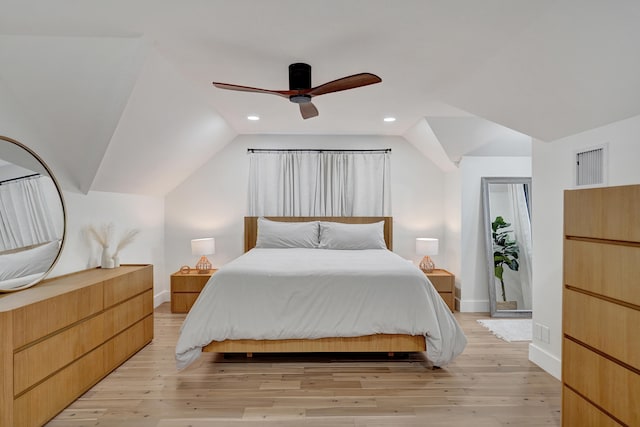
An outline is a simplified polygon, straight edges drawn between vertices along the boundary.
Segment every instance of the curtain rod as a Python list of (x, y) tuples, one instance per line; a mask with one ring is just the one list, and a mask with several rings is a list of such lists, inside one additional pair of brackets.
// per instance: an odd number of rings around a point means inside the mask
[(34, 173), (36, 174), (27, 175), (19, 177), (8, 179), (0, 181), (0, 185), (10, 182), (19, 180), (31, 178), (35, 177), (39, 177), (41, 175), (38, 173)]
[(260, 152), (316, 152), (320, 153), (325, 152), (377, 152), (390, 153), (392, 148), (382, 149), (254, 149), (250, 148), (246, 151), (249, 153)]

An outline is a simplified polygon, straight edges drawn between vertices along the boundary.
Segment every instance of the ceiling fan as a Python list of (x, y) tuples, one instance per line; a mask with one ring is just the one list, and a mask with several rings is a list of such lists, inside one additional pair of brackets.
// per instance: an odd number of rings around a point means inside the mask
[(218, 82), (212, 82), (215, 87), (223, 89), (250, 92), (263, 93), (276, 95), (287, 98), (292, 102), (298, 104), (303, 119), (306, 119), (318, 116), (318, 111), (311, 101), (313, 97), (329, 93), (351, 89), (382, 82), (381, 78), (374, 74), (368, 73), (361, 73), (337, 79), (315, 87), (311, 87), (311, 66), (304, 63), (294, 63), (289, 66), (289, 90), (271, 90), (237, 85)]

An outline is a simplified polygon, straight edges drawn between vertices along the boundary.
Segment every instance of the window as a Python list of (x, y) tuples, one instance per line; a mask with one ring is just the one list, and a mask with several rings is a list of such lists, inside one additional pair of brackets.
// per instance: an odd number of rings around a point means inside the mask
[(390, 216), (390, 150), (249, 150), (250, 162), (250, 169), (248, 199), (248, 216)]

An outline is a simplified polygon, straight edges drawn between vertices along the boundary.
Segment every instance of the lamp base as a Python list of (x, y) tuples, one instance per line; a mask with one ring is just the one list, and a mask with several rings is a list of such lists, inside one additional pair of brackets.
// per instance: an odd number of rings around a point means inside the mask
[(419, 268), (423, 271), (427, 273), (432, 273), (435, 268), (435, 264), (433, 261), (429, 256), (425, 256), (421, 261), (419, 265)]
[(207, 260), (206, 256), (202, 256), (199, 260), (195, 267), (199, 275), (200, 274), (207, 274), (212, 269), (212, 265), (208, 259)]

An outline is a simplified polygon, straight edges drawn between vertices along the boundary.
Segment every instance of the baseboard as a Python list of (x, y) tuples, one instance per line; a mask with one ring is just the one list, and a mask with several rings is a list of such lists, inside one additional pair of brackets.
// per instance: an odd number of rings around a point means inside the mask
[(490, 309), (488, 300), (464, 300), (456, 299), (456, 304), (458, 311), (463, 312), (478, 312), (489, 313)]
[(170, 293), (168, 290), (164, 290), (153, 296), (155, 297), (154, 298), (154, 308), (158, 307), (160, 305), (165, 302), (170, 302)]
[(553, 376), (559, 380), (561, 380), (561, 359), (560, 359), (543, 349), (533, 343), (529, 344), (529, 360), (534, 363)]

